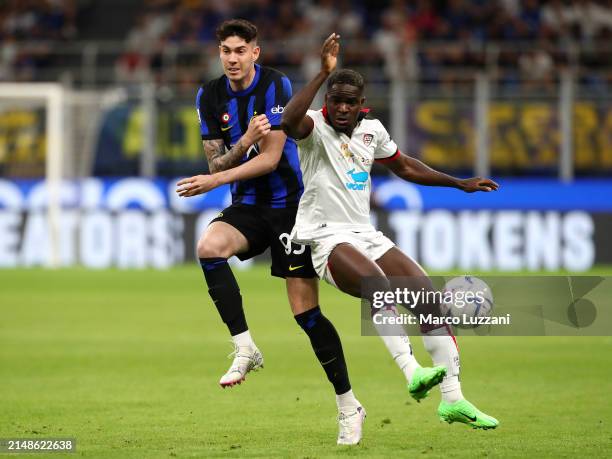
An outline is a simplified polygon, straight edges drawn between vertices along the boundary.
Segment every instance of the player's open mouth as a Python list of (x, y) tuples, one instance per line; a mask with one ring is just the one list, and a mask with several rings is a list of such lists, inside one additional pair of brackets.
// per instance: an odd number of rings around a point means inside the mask
[(232, 74), (235, 74), (239, 72), (241, 70), (237, 68), (230, 68), (229, 70), (228, 68), (228, 72)]
[(336, 118), (336, 120), (335, 120), (337, 125), (344, 126), (348, 125), (348, 119), (342, 118)]

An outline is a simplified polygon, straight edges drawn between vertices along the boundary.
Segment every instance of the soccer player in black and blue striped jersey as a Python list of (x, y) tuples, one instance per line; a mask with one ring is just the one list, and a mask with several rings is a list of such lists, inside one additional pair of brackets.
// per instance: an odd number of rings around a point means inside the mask
[(292, 94), (289, 78), (276, 70), (255, 64), (260, 52), (257, 42), (257, 28), (250, 22), (238, 19), (224, 22), (216, 29), (224, 75), (203, 85), (198, 92), (196, 102), (204, 148), (211, 174), (194, 176), (179, 181), (177, 192), (182, 196), (192, 196), (204, 193), (224, 184), (231, 184), (232, 204), (211, 222), (199, 241), (197, 251), (210, 294), (223, 320), (228, 327), (236, 348), (234, 363), (219, 382), (224, 387), (240, 383), (248, 371), (263, 367), (263, 359), (251, 336), (245, 319), (239, 287), (227, 262), (234, 254), (244, 261), (270, 248), (272, 260), (271, 275), (285, 278), (290, 305), (296, 320), (309, 337), (316, 355), (335, 389), (339, 409), (348, 399), (354, 400), (340, 340), (334, 326), (323, 315), (318, 305), (318, 284), (308, 247), (291, 243), (288, 236), (294, 224), (299, 200), (304, 190), (296, 143), (284, 134), (280, 126), (282, 113)]

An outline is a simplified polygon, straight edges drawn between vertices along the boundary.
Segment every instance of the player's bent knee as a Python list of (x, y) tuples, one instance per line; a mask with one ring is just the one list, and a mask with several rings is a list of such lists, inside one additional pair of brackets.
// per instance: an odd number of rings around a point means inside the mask
[(235, 254), (232, 252), (231, 247), (220, 238), (204, 235), (198, 242), (197, 247), (197, 254), (199, 258), (228, 258)]

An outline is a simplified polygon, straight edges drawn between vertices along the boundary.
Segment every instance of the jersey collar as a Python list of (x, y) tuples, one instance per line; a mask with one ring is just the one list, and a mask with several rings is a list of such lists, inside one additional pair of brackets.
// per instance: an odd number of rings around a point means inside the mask
[[(361, 122), (368, 114), (371, 111), (370, 108), (362, 108), (359, 114), (357, 119), (357, 123)], [(322, 113), (326, 122), (331, 126), (333, 127), (333, 126), (330, 121), (328, 115), (328, 111), (326, 105), (323, 105), (322, 109)]]
[(226, 85), (228, 93), (232, 96), (243, 96), (247, 94), (252, 91), (257, 84), (260, 78), (260, 65), (255, 64), (255, 76), (252, 82), (248, 87), (243, 90), (239, 91), (235, 91), (231, 88), (229, 80), (226, 76)]

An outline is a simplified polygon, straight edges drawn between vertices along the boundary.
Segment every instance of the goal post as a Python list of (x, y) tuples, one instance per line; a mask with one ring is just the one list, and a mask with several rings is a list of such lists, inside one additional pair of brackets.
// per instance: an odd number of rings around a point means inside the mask
[(12, 102), (25, 101), (42, 101), (45, 107), (46, 141), (45, 176), (47, 195), (47, 214), (49, 234), (47, 267), (55, 268), (60, 266), (60, 243), (61, 199), (62, 173), (65, 142), (64, 138), (66, 101), (65, 100), (65, 91), (62, 85), (57, 83), (0, 83), (0, 100)]

